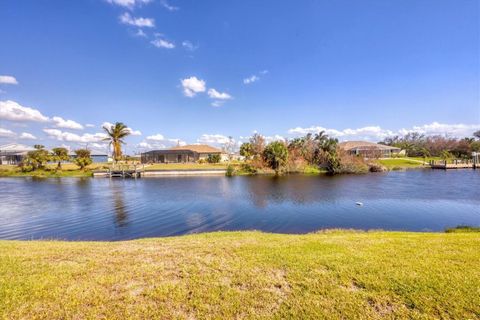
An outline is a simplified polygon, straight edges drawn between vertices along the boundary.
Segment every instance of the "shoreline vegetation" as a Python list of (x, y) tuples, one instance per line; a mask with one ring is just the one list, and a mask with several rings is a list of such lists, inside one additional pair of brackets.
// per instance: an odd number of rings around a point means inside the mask
[[(50, 178), (73, 177), (93, 177), (94, 171), (103, 171), (107, 170), (111, 167), (111, 163), (96, 163), (86, 166), (83, 170), (79, 169), (77, 165), (69, 163), (64, 163), (61, 169), (58, 169), (56, 164), (46, 164), (44, 168), (31, 171), (23, 171), (19, 166), (13, 165), (0, 165), (0, 177), (29, 177)], [(268, 168), (253, 170), (250, 166), (246, 166), (243, 162), (236, 161), (229, 163), (221, 163), (213, 164), (205, 163), (201, 164), (197, 163), (187, 163), (155, 164), (144, 167), (146, 171), (161, 171), (204, 170), (219, 169), (228, 170), (230, 165), (233, 170), (232, 175), (274, 175), (275, 171)], [(371, 162), (382, 167), (381, 171), (389, 171), (430, 168), (427, 164), (417, 158), (403, 158), (393, 158), (377, 159)], [(286, 174), (304, 174), (311, 175), (328, 174), (326, 169), (310, 165), (305, 165), (283, 172)], [(366, 173), (367, 171), (357, 173)]]
[[(354, 151), (343, 148), (337, 139), (331, 137), (323, 131), (313, 134), (309, 134), (289, 140), (279, 140), (268, 142), (265, 137), (257, 133), (253, 134), (248, 141), (241, 144), (239, 148), (239, 155), (244, 160), (234, 160), (235, 150), (235, 142), (232, 137), (222, 150), (230, 159), (222, 164), (220, 154), (209, 154), (206, 159), (200, 159), (195, 163), (171, 163), (167, 164), (149, 163), (146, 171), (208, 170), (221, 169), (226, 170), (226, 176), (244, 175), (323, 174), (359, 174), (429, 167), (428, 161), (441, 159), (446, 162), (455, 159), (468, 159), (474, 150), (480, 150), (480, 136), (480, 132), (474, 133), (474, 138), (455, 139), (438, 136), (426, 137), (418, 133), (409, 133), (405, 136), (388, 138), (382, 141), (382, 146), (392, 146), (400, 153), (392, 153), (391, 148), (385, 155), (385, 149), (370, 146), (363, 149)], [(0, 165), (0, 177), (11, 176), (56, 177), (92, 177), (95, 170), (108, 170), (113, 164), (92, 164), (91, 152), (87, 149), (77, 149), (74, 156), (70, 157), (67, 148), (57, 147), (48, 152), (43, 145), (34, 145), (35, 151), (29, 151), (18, 167)], [(125, 138), (131, 134), (124, 123), (118, 122), (103, 128), (108, 137), (103, 140), (109, 142), (114, 162), (122, 164), (133, 158), (123, 155), (122, 147)]]
[(458, 229), (453, 233), (433, 233), (333, 230), (301, 235), (264, 233), (255, 231), (206, 233), (173, 237), (110, 242), (28, 241), (0, 240), (0, 317), (14, 319), (25, 318), (48, 319), (73, 318), (217, 318), (299, 318), (319, 319), (440, 318), (472, 319), (480, 317), (480, 269), (477, 264), (480, 259), (480, 233)]

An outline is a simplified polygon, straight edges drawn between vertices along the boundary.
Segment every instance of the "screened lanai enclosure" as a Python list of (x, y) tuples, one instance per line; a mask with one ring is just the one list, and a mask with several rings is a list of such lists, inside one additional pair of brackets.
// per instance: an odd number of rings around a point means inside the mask
[(206, 145), (188, 145), (184, 146), (180, 146), (168, 149), (154, 150), (142, 153), (141, 156), (141, 163), (182, 163), (195, 162), (201, 159), (206, 159), (210, 155), (216, 154), (221, 155), (222, 151), (219, 149)]

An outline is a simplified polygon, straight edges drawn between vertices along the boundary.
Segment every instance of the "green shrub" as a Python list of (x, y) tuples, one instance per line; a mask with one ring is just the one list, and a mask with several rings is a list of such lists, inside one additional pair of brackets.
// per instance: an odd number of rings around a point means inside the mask
[(79, 150), (75, 150), (75, 152), (76, 156), (74, 160), (75, 164), (79, 166), (81, 170), (86, 169), (84, 168), (92, 163), (92, 162), (90, 150), (86, 149), (77, 149)]
[(234, 175), (235, 171), (235, 169), (233, 165), (229, 164), (227, 167), (226, 172), (226, 176), (228, 177), (232, 177)]
[(265, 148), (263, 152), (263, 158), (268, 167), (274, 170), (276, 174), (279, 174), (285, 167), (287, 163), (288, 159), (288, 150), (286, 146), (283, 142), (275, 141), (269, 144)]
[(207, 160), (208, 163), (219, 163), (221, 159), (221, 158), (220, 154), (209, 154)]

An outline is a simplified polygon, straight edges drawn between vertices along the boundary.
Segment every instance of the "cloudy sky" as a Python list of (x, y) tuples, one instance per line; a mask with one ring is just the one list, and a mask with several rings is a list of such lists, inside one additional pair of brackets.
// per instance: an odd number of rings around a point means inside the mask
[(480, 128), (480, 2), (473, 0), (352, 0), (299, 0), (295, 1), (251, 0), (83, 0), (75, 1), (53, 0), (1, 0), (0, 5), (0, 144), (10, 143), (101, 147), (102, 124), (123, 120), (133, 133), (127, 140), (129, 152), (184, 143), (223, 144), (231, 135), (239, 142), (246, 139), (255, 131), (274, 139), (281, 139), (324, 130), (341, 140), (365, 139), (378, 142), (387, 136), (416, 130), (428, 134), (469, 135)]

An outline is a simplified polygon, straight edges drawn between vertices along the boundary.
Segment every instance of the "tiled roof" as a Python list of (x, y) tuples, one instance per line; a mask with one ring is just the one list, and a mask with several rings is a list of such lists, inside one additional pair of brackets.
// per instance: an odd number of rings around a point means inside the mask
[(347, 142), (343, 142), (339, 143), (339, 147), (345, 150), (351, 150), (356, 149), (363, 150), (361, 149), (368, 150), (376, 149), (379, 150), (400, 150), (400, 148), (393, 147), (375, 143), (364, 141), (345, 141)]
[(193, 151), (199, 153), (219, 153), (223, 152), (221, 150), (211, 146), (207, 145), (203, 145), (199, 144), (200, 145), (191, 145), (179, 146), (168, 149), (169, 150), (188, 150)]

